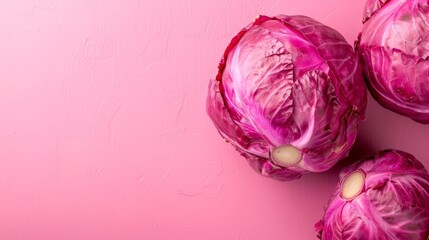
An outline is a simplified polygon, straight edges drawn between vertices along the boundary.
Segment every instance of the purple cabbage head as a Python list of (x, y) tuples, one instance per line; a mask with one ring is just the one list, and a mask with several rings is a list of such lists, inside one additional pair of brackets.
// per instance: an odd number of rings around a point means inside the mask
[(363, 119), (366, 105), (366, 91), (357, 55), (343, 37), (335, 30), (305, 16), (282, 16), (272, 17), (260, 16), (235, 36), (227, 48), (220, 63), (217, 78), (210, 81), (207, 102), (207, 112), (223, 138), (234, 146), (248, 161), (255, 170), (264, 175), (280, 180), (289, 180), (298, 178), (305, 172), (320, 172), (329, 169), (339, 160), (346, 157), (356, 138), (358, 122)]
[(422, 164), (411, 154), (395, 150), (387, 150), (379, 153), (375, 156), (364, 161), (355, 164), (342, 170), (340, 174), (340, 182), (326, 209), (324, 217), (316, 226), (320, 238), (324, 240), (349, 240), (366, 239), (389, 240), (426, 240), (429, 236), (429, 175)]
[(429, 123), (429, 6), (429, 1), (425, 0), (368, 0), (364, 13), (364, 26), (356, 46), (361, 58), (369, 89), (373, 97), (384, 107), (421, 123)]

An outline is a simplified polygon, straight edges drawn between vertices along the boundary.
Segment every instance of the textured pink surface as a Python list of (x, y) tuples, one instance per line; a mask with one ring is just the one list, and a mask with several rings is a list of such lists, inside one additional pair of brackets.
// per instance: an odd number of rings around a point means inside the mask
[[(309, 174), (295, 182), (279, 182), (257, 175), (235, 151), (221, 139), (204, 111), (208, 80), (216, 75), (218, 62), (230, 38), (259, 14), (302, 14), (310, 16), (337, 29), (352, 43), (360, 30), (364, 1), (332, 0), (290, 0), (286, 1), (235, 0), (185, 1), (149, 0), (122, 1), (104, 0), (24, 0), (0, 2), (0, 239), (88, 240), (99, 239), (228, 239), (241, 240), (314, 239), (313, 225), (322, 216), (323, 208), (336, 183), (339, 166), (323, 174)], [(361, 126), (358, 142), (349, 161), (388, 147), (410, 151), (429, 168), (428, 125), (422, 125), (383, 109), (370, 99), (365, 122)]]

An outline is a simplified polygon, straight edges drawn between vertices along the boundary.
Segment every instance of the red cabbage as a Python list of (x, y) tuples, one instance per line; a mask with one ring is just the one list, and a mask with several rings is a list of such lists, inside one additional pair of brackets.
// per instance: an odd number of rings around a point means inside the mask
[(282, 16), (273, 17), (260, 16), (235, 36), (227, 48), (220, 63), (217, 78), (210, 81), (207, 102), (207, 112), (223, 138), (234, 146), (258, 173), (280, 180), (289, 180), (299, 178), (304, 172), (320, 172), (329, 169), (339, 160), (346, 157), (356, 138), (358, 122), (364, 118), (366, 103), (366, 91), (357, 55), (339, 32), (306, 16)]
[(349, 240), (366, 239), (389, 240), (426, 240), (429, 236), (429, 174), (421, 163), (411, 154), (396, 150), (387, 150), (379, 153), (375, 156), (346, 168), (340, 172), (340, 181), (329, 203), (322, 220), (315, 225), (320, 238), (326, 240)]
[(359, 53), (367, 81), (368, 87), (372, 95), (383, 107), (422, 123), (429, 123), (429, 25), (429, 2), (425, 0), (368, 0), (365, 7), (363, 28), (356, 46)]

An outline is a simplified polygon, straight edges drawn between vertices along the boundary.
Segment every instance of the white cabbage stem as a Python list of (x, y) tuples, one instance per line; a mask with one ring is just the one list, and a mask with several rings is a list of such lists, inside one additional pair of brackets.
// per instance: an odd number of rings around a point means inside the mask
[(282, 166), (289, 167), (287, 166), (292, 166), (298, 163), (301, 159), (301, 151), (297, 148), (291, 145), (284, 145), (274, 148), (272, 151), (272, 158), (274, 162)]
[(365, 175), (360, 171), (355, 171), (347, 176), (344, 180), (341, 189), (341, 197), (346, 200), (351, 200), (358, 196), (361, 192), (363, 190), (365, 179)]

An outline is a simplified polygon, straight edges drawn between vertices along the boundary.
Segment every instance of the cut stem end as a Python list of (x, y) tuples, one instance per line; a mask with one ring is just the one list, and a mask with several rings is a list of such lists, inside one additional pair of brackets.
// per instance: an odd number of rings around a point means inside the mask
[(362, 191), (364, 186), (365, 179), (365, 175), (360, 171), (355, 171), (347, 176), (344, 180), (342, 185), (341, 192), (341, 197), (346, 200), (351, 200), (358, 196)]
[(282, 166), (287, 167), (292, 166), (298, 163), (301, 159), (301, 151), (295, 147), (291, 145), (283, 145), (285, 146), (280, 146), (273, 149), (272, 152), (272, 158), (274, 162)]

